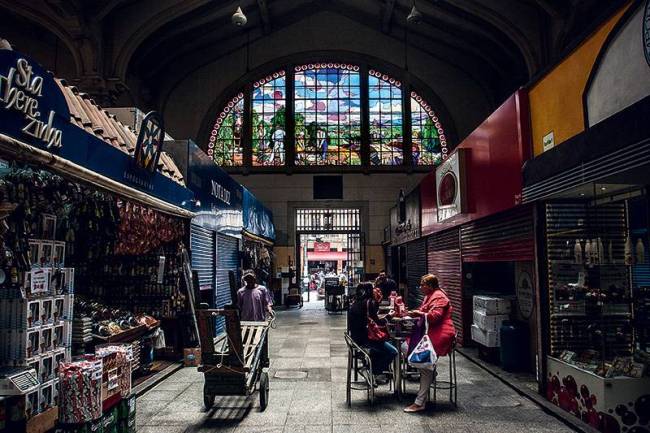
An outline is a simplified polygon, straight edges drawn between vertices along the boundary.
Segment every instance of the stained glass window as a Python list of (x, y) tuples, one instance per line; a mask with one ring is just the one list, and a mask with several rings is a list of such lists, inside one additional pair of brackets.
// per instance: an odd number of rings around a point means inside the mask
[(216, 164), (220, 166), (239, 166), (243, 165), (242, 133), (243, 129), (244, 94), (240, 93), (228, 102), (217, 118), (209, 139), (208, 146), (208, 155), (212, 157)]
[(296, 165), (360, 165), (361, 107), (359, 66), (336, 63), (319, 63), (299, 66), (295, 67), (294, 84)]
[(369, 70), (369, 119), (370, 141), (370, 165), (399, 165), (403, 163), (403, 118), (401, 82), (377, 71)]
[(272, 74), (258, 81), (253, 84), (252, 103), (252, 162), (254, 166), (273, 166), (284, 165), (285, 159), (285, 148), (286, 124), (285, 119), (286, 97), (285, 72), (281, 71)]
[(447, 144), (444, 132), (438, 118), (433, 110), (427, 102), (419, 95), (415, 92), (411, 92), (410, 105), (411, 105), (412, 137), (412, 157), (413, 165), (438, 165), (447, 153)]
[[(411, 122), (412, 163), (418, 166), (435, 166), (447, 156), (447, 141), (441, 124), (430, 104), (416, 92), (410, 91), (410, 119), (405, 115), (402, 92), (409, 92), (409, 86), (390, 76), (371, 68), (366, 75), (362, 76), (358, 65), (342, 63), (313, 63), (293, 67), (290, 74), (282, 70), (268, 75), (253, 83), (251, 92), (238, 94), (230, 100), (219, 114), (209, 137), (208, 153), (219, 166), (242, 166), (244, 149), (250, 153), (254, 167), (282, 166), (286, 164), (285, 147), (289, 138), (295, 139), (295, 164), (299, 166), (324, 165), (361, 165), (361, 146), (367, 146), (370, 166), (401, 166), (404, 162), (404, 121)], [(294, 111), (294, 124), (293, 137), (287, 137), (286, 104), (292, 104)], [(368, 125), (369, 143), (361, 143), (361, 124)], [(368, 84), (368, 99), (361, 99), (361, 83)], [(294, 91), (287, 95), (287, 79), (293, 79)], [(250, 118), (244, 119), (244, 106), (251, 106)], [(362, 107), (367, 108), (367, 117), (362, 118)], [(242, 143), (243, 137), (251, 137), (251, 142)]]

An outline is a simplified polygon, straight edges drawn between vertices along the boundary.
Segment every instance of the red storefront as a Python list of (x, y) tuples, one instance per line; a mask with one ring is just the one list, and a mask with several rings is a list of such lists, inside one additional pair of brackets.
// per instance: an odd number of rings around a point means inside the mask
[[(424, 178), (420, 185), (422, 237), (426, 239), (428, 272), (436, 274), (452, 303), (460, 345), (471, 345), (472, 297), (477, 294), (492, 294), (517, 298), (517, 283), (523, 273), (529, 276), (526, 281), (535, 285), (535, 219), (533, 206), (520, 206), (522, 186), (521, 168), (530, 155), (529, 122), (527, 95), (520, 90), (509, 98), (462, 142), (434, 172)], [(529, 288), (513, 310), (511, 318), (529, 322), (531, 351), (536, 351), (537, 320), (533, 287)]]

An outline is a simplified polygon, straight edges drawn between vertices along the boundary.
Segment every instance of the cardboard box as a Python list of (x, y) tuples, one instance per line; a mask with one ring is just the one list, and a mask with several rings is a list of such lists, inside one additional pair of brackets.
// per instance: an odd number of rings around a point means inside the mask
[(184, 348), (184, 367), (198, 367), (201, 363), (201, 348)]
[(512, 303), (510, 299), (488, 296), (473, 296), (473, 310), (481, 310), (485, 311), (487, 315), (502, 315), (511, 313)]
[(479, 309), (475, 309), (473, 312), (473, 323), (477, 325), (480, 329), (485, 330), (490, 330), (499, 331), (500, 328), (503, 322), (509, 320), (509, 315), (488, 315), (485, 310)]
[(479, 328), (476, 324), (472, 324), (471, 331), (472, 340), (486, 347), (500, 347), (500, 332), (492, 330), (483, 330)]

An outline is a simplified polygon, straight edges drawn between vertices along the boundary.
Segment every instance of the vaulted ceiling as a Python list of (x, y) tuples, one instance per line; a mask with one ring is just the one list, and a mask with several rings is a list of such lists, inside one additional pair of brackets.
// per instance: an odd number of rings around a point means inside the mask
[[(2, 12), (0, 36), (7, 38), (20, 49), (21, 44), (32, 47), (35, 29), (46, 29), (59, 55), (47, 66), (107, 104), (118, 102), (162, 108), (183, 80), (201, 68), (245, 50), (247, 58), (249, 47), (269, 41), (277, 45), (264, 48), (290, 54), (292, 44), (296, 44), (296, 53), (305, 50), (295, 38), (295, 32), (307, 32), (311, 42), (328, 36), (327, 50), (364, 51), (363, 47), (353, 44), (354, 33), (336, 39), (339, 21), (358, 26), (360, 33), (392, 48), (391, 62), (401, 66), (408, 65), (407, 57), (421, 56), (435, 60), (438, 68), (446, 69), (445, 82), (427, 83), (436, 92), (440, 86), (453, 85), (458, 76), (458, 86), (471, 82), (486, 102), (484, 110), (494, 107), (509, 94), (551, 64), (624, 1), (574, 0), (416, 0), (416, 6), (423, 16), (421, 24), (407, 25), (406, 19), (414, 0), (17, 0), (0, 0)], [(248, 25), (243, 28), (232, 25), (231, 16), (239, 5), (248, 17)], [(50, 59), (51, 52), (35, 50), (34, 57)], [(298, 29), (288, 34), (289, 28)]]

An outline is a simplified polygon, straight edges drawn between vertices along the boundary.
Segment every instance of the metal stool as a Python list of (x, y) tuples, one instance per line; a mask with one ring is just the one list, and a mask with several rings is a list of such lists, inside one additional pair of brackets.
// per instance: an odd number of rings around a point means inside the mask
[(457, 385), (456, 362), (455, 351), (456, 353), (456, 336), (454, 336), (452, 342), (451, 348), (448, 355), (449, 363), (449, 380), (438, 380), (437, 368), (434, 372), (434, 378), (430, 389), (433, 388), (433, 399), (434, 407), (437, 403), (437, 389), (449, 390), (449, 401), (453, 404), (454, 408), (457, 408)]
[[(355, 343), (347, 332), (343, 332), (348, 349), (348, 359), (346, 385), (346, 400), (348, 407), (351, 407), (351, 391), (354, 390), (366, 391), (368, 403), (372, 406), (374, 402), (374, 387), (375, 389), (374, 377), (372, 373), (372, 362), (368, 352)], [(354, 373), (354, 380), (351, 379)], [(362, 380), (358, 379), (360, 375)]]

